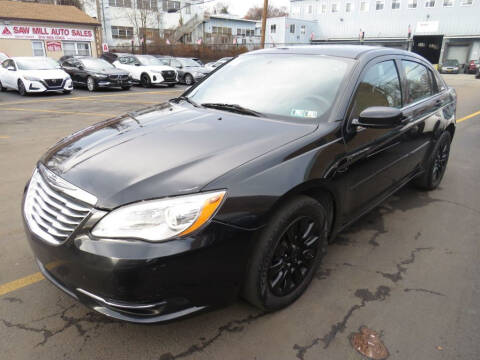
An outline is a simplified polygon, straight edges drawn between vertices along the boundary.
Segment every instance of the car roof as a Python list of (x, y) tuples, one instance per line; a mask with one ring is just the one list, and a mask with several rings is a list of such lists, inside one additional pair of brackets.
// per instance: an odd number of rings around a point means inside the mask
[(311, 55), (320, 55), (341, 57), (354, 59), (358, 59), (365, 56), (397, 55), (405, 55), (417, 57), (422, 59), (424, 59), (414, 53), (399, 49), (376, 46), (358, 45), (309, 45), (307, 46), (291, 46), (265, 49), (252, 52), (247, 54), (252, 54), (271, 53), (275, 54), (282, 53), (300, 54)]

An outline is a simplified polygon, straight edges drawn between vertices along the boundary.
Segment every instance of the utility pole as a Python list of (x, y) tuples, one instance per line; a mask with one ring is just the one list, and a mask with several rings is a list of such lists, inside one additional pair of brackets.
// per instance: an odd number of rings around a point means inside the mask
[(102, 9), (100, 6), (100, 0), (96, 0), (97, 18), (98, 22), (99, 21), (101, 28), (99, 41), (101, 45), (100, 45), (101, 47), (105, 36), (104, 21), (102, 14), (103, 2), (102, 3)]
[(268, 10), (268, 0), (264, 0), (264, 4), (262, 20), (262, 24), (261, 41), (261, 48), (264, 48), (265, 46), (266, 27), (266, 23)]

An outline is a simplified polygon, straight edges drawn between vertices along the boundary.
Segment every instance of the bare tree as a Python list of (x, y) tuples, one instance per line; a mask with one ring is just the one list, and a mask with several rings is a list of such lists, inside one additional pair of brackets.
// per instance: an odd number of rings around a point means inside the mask
[[(255, 6), (250, 8), (244, 18), (246, 19), (253, 20), (261, 20), (262, 18), (263, 11), (263, 7)], [(285, 7), (282, 7), (278, 8), (271, 5), (269, 5), (267, 11), (267, 18), (276, 17), (286, 16), (289, 14), (288, 13)]]
[(229, 5), (225, 3), (221, 2), (220, 2), (216, 4), (214, 8), (214, 13), (219, 14), (229, 14)]
[(132, 8), (128, 10), (127, 15), (134, 30), (137, 41), (142, 47), (142, 53), (147, 53), (147, 40), (150, 29), (156, 30), (157, 35), (158, 35), (161, 22), (161, 17), (158, 12), (156, 0), (132, 0)]

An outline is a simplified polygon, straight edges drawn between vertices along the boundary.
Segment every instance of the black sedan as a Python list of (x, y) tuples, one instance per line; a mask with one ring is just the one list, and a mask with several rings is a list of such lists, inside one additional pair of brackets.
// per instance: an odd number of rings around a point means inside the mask
[(61, 140), (41, 158), (25, 190), (23, 209), (26, 232), (40, 269), (56, 286), (93, 309), (113, 318), (140, 323), (167, 321), (231, 302), (240, 295), (261, 310), (274, 311), (290, 305), (306, 290), (326, 253), (327, 245), (339, 232), (406, 184), (412, 182), (422, 190), (433, 190), (438, 187), (446, 170), (456, 119), (456, 94), (423, 57), (402, 50), (361, 46), (315, 46), (271, 49), (242, 54), (172, 101), (99, 123)]
[(129, 90), (132, 85), (132, 80), (129, 73), (127, 71), (115, 68), (112, 64), (102, 59), (85, 56), (69, 56), (60, 58), (60, 62), (63, 70), (65, 71), (71, 76), (74, 86), (79, 86), (86, 87), (90, 91), (94, 91), (100, 88), (121, 88), (124, 90)]

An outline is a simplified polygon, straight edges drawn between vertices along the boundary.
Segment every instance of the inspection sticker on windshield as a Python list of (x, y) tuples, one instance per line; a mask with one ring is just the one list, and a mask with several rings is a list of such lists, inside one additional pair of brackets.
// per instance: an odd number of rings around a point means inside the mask
[(292, 109), (291, 112), (291, 116), (307, 118), (317, 118), (317, 111), (304, 110), (300, 109)]

